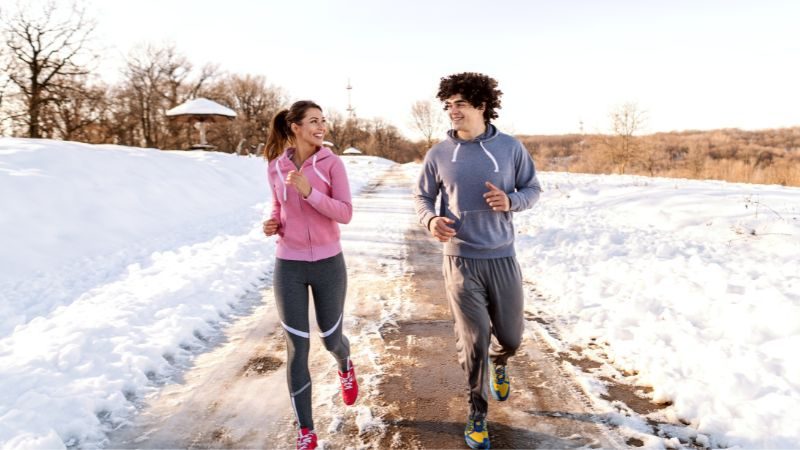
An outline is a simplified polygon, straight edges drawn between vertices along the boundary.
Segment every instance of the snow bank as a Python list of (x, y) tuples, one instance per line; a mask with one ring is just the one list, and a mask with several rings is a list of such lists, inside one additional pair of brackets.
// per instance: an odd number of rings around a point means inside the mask
[[(222, 326), (254, 305), (263, 274), (273, 267), (274, 241), (264, 237), (259, 226), (271, 206), (263, 159), (217, 153), (169, 151), (39, 140), (0, 138), (0, 236), (2, 240), (0, 293), (0, 448), (54, 448), (77, 445), (86, 448), (104, 445), (106, 432), (125, 423), (140, 399), (179, 373), (197, 351), (210, 345)], [(377, 157), (345, 158), (354, 194), (391, 164)]]
[(800, 368), (800, 272), (800, 188), (625, 176), (599, 176), (546, 172), (540, 176), (545, 190), (540, 203), (532, 210), (516, 215), (519, 256), (526, 278), (536, 283), (548, 300), (530, 306), (558, 319), (559, 334), (571, 345), (586, 347), (595, 338), (617, 367), (638, 374), (637, 383), (654, 387), (655, 401), (672, 401), (675, 416), (687, 421), (701, 433), (712, 435), (716, 445), (756, 448), (792, 448), (800, 444)]

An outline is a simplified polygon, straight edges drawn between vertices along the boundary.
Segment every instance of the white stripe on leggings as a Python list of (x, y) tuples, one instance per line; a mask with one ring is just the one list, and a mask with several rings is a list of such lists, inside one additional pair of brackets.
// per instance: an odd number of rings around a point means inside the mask
[(294, 397), (298, 395), (311, 386), (311, 382), (309, 382), (297, 391), (290, 394), (293, 398)]
[(301, 393), (311, 385), (311, 382), (308, 382), (307, 384), (297, 391), (293, 393), (290, 393), (290, 397), (292, 404), (293, 411), (294, 411), (297, 422), (299, 423), (299, 415), (297, 409), (295, 400), (295, 396), (300, 394)]
[(309, 339), (310, 335), (308, 332), (304, 332), (293, 328), (281, 321), (282, 326), (289, 332), (296, 335), (304, 338)]
[(323, 338), (327, 337), (333, 333), (339, 326), (341, 322), (343, 317), (343, 313), (342, 313), (334, 326), (329, 330), (325, 332), (320, 332), (319, 335)]

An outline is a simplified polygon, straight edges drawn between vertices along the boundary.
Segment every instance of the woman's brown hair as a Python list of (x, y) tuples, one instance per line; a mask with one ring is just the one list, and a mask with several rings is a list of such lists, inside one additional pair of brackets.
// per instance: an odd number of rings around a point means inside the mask
[(294, 136), (291, 127), (292, 123), (299, 124), (305, 116), (307, 110), (313, 108), (321, 110), (323, 109), (314, 102), (309, 100), (296, 101), (289, 109), (284, 109), (280, 111), (273, 117), (271, 127), (269, 132), (264, 150), (264, 156), (269, 161), (273, 160), (281, 154)]

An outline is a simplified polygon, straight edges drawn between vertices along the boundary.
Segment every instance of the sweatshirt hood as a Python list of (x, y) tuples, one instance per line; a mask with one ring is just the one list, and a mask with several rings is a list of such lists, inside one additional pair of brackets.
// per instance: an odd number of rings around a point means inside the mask
[(458, 153), (462, 145), (473, 144), (477, 143), (485, 154), (492, 162), (494, 166), (494, 172), (499, 172), (499, 166), (495, 157), (486, 147), (483, 143), (490, 141), (496, 137), (499, 133), (496, 127), (490, 123), (487, 123), (485, 132), (471, 140), (465, 140), (458, 138), (456, 131), (452, 129), (447, 132), (449, 141), (456, 145), (453, 150), (451, 162), (457, 162)]
[[(320, 161), (324, 159), (334, 155), (334, 154), (328, 147), (322, 146), (309, 159), (309, 161)], [(288, 163), (292, 165), (291, 157), (296, 150), (293, 146), (285, 150), (278, 158), (278, 162), (283, 164)]]
[(447, 133), (449, 139), (455, 144), (474, 143), (485, 142), (494, 139), (499, 133), (496, 127), (490, 123), (486, 123), (486, 130), (481, 135), (477, 136), (471, 140), (465, 140), (458, 138), (456, 130), (450, 129)]

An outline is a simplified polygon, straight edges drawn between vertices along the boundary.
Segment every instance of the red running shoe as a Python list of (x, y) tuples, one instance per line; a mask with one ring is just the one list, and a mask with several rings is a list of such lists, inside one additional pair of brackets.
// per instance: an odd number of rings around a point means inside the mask
[(347, 405), (353, 405), (357, 399), (358, 393), (358, 384), (356, 379), (354, 367), (351, 361), (348, 361), (349, 365), (349, 370), (343, 373), (339, 371), (338, 373), (342, 389), (342, 394), (343, 402)]
[(296, 450), (311, 450), (317, 448), (317, 437), (315, 432), (303, 426), (298, 433)]

